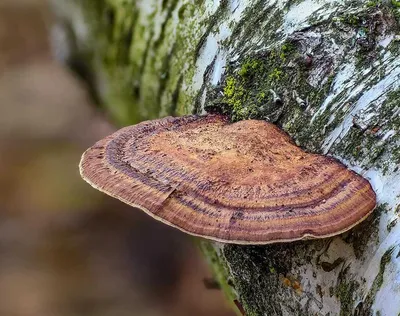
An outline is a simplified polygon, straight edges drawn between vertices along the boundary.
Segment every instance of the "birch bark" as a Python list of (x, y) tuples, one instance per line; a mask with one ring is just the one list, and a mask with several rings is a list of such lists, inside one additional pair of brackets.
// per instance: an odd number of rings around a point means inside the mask
[(124, 125), (162, 116), (215, 111), (227, 113), (235, 120), (255, 118), (273, 121), (291, 135), (298, 145), (310, 151), (333, 156), (371, 181), (378, 197), (379, 207), (368, 220), (349, 232), (337, 237), (323, 240), (264, 246), (246, 246), (226, 245), (201, 241), (201, 246), (230, 300), (238, 300), (248, 315), (400, 315), (400, 132), (400, 2), (396, 0), (385, 1), (305, 0), (134, 0), (52, 0), (59, 18), (54, 30), (55, 55), (70, 63), (87, 79), (100, 103), (118, 124)]

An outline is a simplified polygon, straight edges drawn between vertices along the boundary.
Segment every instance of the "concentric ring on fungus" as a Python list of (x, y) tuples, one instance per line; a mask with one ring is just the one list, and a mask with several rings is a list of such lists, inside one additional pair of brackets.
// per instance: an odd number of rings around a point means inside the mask
[(345, 232), (366, 218), (373, 210), (376, 204), (376, 196), (368, 181), (349, 169), (333, 158), (305, 152), (294, 144), (287, 135), (274, 125), (264, 121), (252, 120), (230, 123), (226, 117), (215, 115), (201, 116), (169, 117), (142, 123), (124, 128), (98, 142), (84, 153), (80, 165), (80, 171), (83, 178), (94, 187), (132, 206), (139, 208), (156, 219), (190, 234), (222, 242), (242, 244), (264, 244), (333, 236)]

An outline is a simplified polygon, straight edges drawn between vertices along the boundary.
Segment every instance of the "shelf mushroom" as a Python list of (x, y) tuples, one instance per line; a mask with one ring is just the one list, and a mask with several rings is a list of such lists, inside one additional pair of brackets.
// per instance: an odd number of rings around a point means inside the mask
[(265, 244), (333, 236), (345, 232), (365, 219), (375, 208), (376, 196), (368, 181), (331, 157), (307, 153), (293, 143), (287, 134), (274, 125), (264, 121), (250, 120), (230, 123), (226, 117), (217, 115), (170, 117), (144, 122), (124, 128), (98, 142), (83, 154), (80, 164), (80, 171), (83, 178), (95, 188), (132, 206), (142, 210), (154, 218), (189, 234), (227, 243), (244, 244)]

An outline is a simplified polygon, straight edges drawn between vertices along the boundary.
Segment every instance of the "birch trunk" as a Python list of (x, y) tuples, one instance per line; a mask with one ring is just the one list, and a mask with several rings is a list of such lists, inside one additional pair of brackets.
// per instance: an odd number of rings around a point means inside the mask
[(57, 56), (73, 65), (87, 79), (101, 105), (119, 125), (124, 125), (162, 116), (215, 111), (227, 113), (235, 120), (255, 118), (273, 121), (291, 135), (298, 145), (309, 151), (333, 156), (368, 179), (377, 193), (379, 206), (372, 216), (353, 230), (338, 237), (321, 240), (262, 246), (236, 246), (200, 241), (201, 246), (229, 300), (238, 300), (248, 315), (367, 315), (400, 316), (400, 132), (400, 1), (290, 0), (157, 0), (53, 0), (59, 18), (54, 30)]

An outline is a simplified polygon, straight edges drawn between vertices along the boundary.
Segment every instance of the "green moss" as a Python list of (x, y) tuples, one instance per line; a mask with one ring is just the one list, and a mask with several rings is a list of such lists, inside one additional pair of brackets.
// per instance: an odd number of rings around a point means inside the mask
[(226, 98), (231, 98), (235, 95), (236, 91), (236, 81), (234, 77), (228, 77), (226, 80), (226, 84), (224, 88), (224, 93)]
[(261, 65), (260, 61), (248, 59), (249, 60), (244, 61), (238, 73), (240, 77), (245, 77), (254, 73)]
[(271, 266), (269, 269), (270, 273), (276, 273), (276, 272), (275, 268)]
[(271, 82), (275, 82), (280, 80), (283, 73), (283, 71), (277, 68), (274, 68), (271, 72), (268, 77)]
[(398, 8), (400, 8), (400, 1), (398, 0), (391, 0), (392, 5)]
[(359, 286), (358, 282), (354, 281), (343, 281), (337, 285), (335, 293), (339, 300), (341, 305), (340, 314), (342, 316), (352, 315), (353, 313), (353, 308), (355, 304), (355, 293)]
[(359, 26), (361, 24), (361, 20), (362, 21), (360, 17), (355, 15), (347, 15), (342, 18), (342, 22), (343, 22), (352, 26)]
[[(274, 122), (280, 115), (282, 108), (274, 103), (274, 96), (270, 89), (276, 89), (276, 86), (282, 85), (287, 75), (283, 72), (283, 67), (289, 54), (289, 45), (287, 44), (285, 49), (281, 49), (262, 54), (249, 55), (238, 63), (241, 65), (238, 69), (234, 66), (230, 67), (229, 66), (222, 89), (225, 95), (221, 101), (224, 113), (229, 113), (233, 121), (251, 118), (264, 118)], [(285, 51), (286, 55), (279, 53)]]
[(297, 47), (290, 42), (285, 42), (281, 47), (280, 54), (279, 56), (282, 61), (286, 61), (286, 58), (291, 55), (291, 54), (295, 52), (296, 48)]
[[(326, 81), (319, 87), (311, 87), (305, 78), (309, 70), (304, 63), (304, 57), (299, 52), (296, 44), (290, 41), (286, 41), (281, 46), (266, 52), (253, 54), (247, 54), (245, 58), (241, 59), (235, 64), (228, 66), (222, 85), (223, 97), (212, 103), (215, 108), (215, 103), (219, 104), (220, 111), (229, 115), (235, 121), (246, 119), (263, 119), (283, 125), (286, 131), (296, 136), (297, 141), (304, 146), (316, 151), (324, 138), (323, 127), (329, 119), (331, 115), (319, 116), (313, 125), (305, 126), (304, 121), (309, 119), (309, 115), (293, 98), (293, 90), (297, 91), (301, 98), (309, 101), (311, 108), (320, 105), (332, 83), (334, 77), (331, 73)], [(345, 115), (344, 111), (338, 113), (332, 126)], [(310, 137), (311, 128), (314, 135)], [(325, 128), (325, 132), (330, 130)]]
[(382, 1), (381, 0), (377, 0), (375, 1), (368, 1), (366, 4), (367, 7), (377, 7), (381, 5), (382, 3)]

